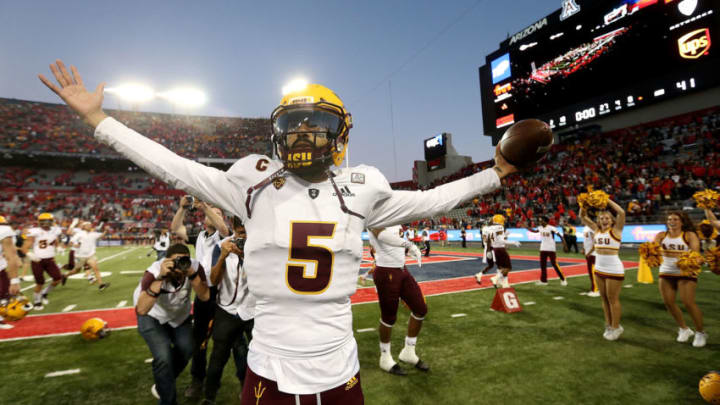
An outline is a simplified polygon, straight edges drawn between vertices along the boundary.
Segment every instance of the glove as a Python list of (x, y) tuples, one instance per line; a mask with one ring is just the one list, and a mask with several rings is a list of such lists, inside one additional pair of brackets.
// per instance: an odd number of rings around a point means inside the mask
[(418, 247), (414, 244), (409, 247), (409, 250), (408, 254), (417, 261), (418, 268), (422, 266), (422, 254)]

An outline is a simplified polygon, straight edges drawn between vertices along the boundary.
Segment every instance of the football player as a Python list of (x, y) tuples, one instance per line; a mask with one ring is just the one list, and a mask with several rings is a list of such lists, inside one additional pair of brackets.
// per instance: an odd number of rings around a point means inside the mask
[[(4, 217), (0, 215), (0, 305), (6, 305), (10, 298), (14, 297), (20, 293), (20, 281), (18, 277), (18, 268), (20, 264), (20, 260), (16, 253), (16, 249), (14, 245), (15, 234), (12, 228)], [(9, 329), (14, 326), (4, 323), (2, 318), (0, 318), (0, 329)]]
[[(32, 262), (31, 265), (36, 284), (34, 289), (33, 304), (35, 310), (42, 310), (48, 303), (48, 294), (59, 284), (67, 279), (61, 272), (55, 261), (56, 249), (60, 242), (60, 235), (63, 233), (61, 228), (55, 224), (55, 220), (53, 214), (45, 212), (38, 215), (38, 226), (29, 229), (22, 249), (25, 254), (29, 256)], [(44, 272), (48, 273), (53, 280), (49, 285), (45, 286)], [(32, 246), (32, 252), (28, 251)]]
[[(492, 249), (494, 259), (498, 269), (496, 275), (491, 278), (492, 283), (497, 287), (508, 288), (509, 284), (508, 274), (512, 269), (512, 265), (510, 257), (506, 250), (506, 245), (511, 244), (515, 246), (520, 246), (520, 242), (507, 240), (507, 232), (504, 227), (505, 222), (505, 218), (502, 214), (497, 214), (492, 217), (492, 224), (487, 228), (489, 242)], [(476, 273), (476, 279), (480, 284), (482, 274), (481, 272), (479, 276)]]
[(422, 263), (422, 255), (418, 247), (413, 243), (399, 237), (397, 232), (401, 232), (401, 227), (397, 225), (382, 229), (371, 229), (369, 233), (370, 244), (375, 248), (375, 264), (373, 278), (378, 293), (381, 316), (379, 328), (380, 344), (380, 368), (389, 373), (403, 376), (408, 373), (393, 360), (391, 352), (391, 338), (392, 328), (396, 320), (399, 300), (403, 300), (411, 310), (411, 314), (404, 346), (399, 355), (399, 360), (412, 365), (422, 371), (429, 371), (429, 366), (420, 359), (415, 352), (417, 340), (427, 309), (425, 299), (419, 286), (412, 275), (405, 266), (405, 257), (406, 249), (412, 257), (416, 259), (419, 267)]
[(549, 259), (551, 264), (561, 281), (561, 286), (567, 286), (567, 281), (560, 267), (557, 262), (555, 236), (562, 238), (559, 233), (557, 228), (549, 224), (549, 220), (546, 216), (540, 217), (540, 226), (536, 229), (529, 227), (525, 228), (532, 233), (540, 233), (541, 238), (540, 251), (540, 257), (541, 275), (540, 280), (535, 284), (543, 286), (547, 286), (547, 260)]
[[(493, 251), (490, 240), (489, 225), (491, 224), (487, 223), (481, 228), (481, 237), (483, 244), (484, 249), (482, 262), (486, 264), (485, 268), (479, 272), (475, 274), (476, 280), (479, 284), (482, 284), (482, 276), (485, 274), (495, 266)], [(463, 241), (464, 243), (464, 236)]]
[(93, 231), (93, 225), (89, 222), (83, 222), (80, 228), (73, 236), (73, 240), (77, 242), (76, 253), (77, 257), (75, 261), (74, 268), (64, 276), (68, 277), (81, 271), (89, 264), (95, 275), (94, 279), (99, 283), (98, 290), (103, 292), (111, 283), (104, 283), (99, 269), (96, 254), (97, 241), (103, 238), (106, 234), (107, 230), (100, 232)]
[(381, 228), (438, 215), (473, 197), (495, 191), (501, 186), (501, 179), (518, 170), (496, 153), (496, 166), (427, 191), (393, 191), (385, 178), (376, 168), (365, 166), (331, 169), (344, 161), (352, 119), (340, 98), (325, 86), (311, 84), (285, 94), (271, 116), (272, 141), (277, 158), (260, 155), (249, 155), (240, 159), (226, 172), (183, 158), (107, 116), (102, 110), (103, 84), (92, 93), (86, 90), (76, 68), (71, 74), (59, 59), (51, 68), (59, 86), (40, 74), (40, 80), (59, 96), (93, 128), (95, 137), (158, 178), (219, 207), (242, 220), (247, 230), (248, 238), (244, 248), (249, 290), (257, 299), (253, 336), (248, 355), (248, 368), (242, 396), (246, 404), (294, 404), (308, 401), (352, 405), (363, 403), (357, 345), (353, 336), (350, 297), (355, 291), (363, 247), (360, 233), (367, 228)]

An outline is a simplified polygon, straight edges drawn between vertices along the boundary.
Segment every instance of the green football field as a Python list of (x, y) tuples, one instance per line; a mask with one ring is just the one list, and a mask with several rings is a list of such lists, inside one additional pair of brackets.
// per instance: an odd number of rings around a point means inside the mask
[[(431, 367), (429, 374), (410, 369), (408, 377), (391, 376), (378, 368), (379, 353), (377, 331), (379, 308), (375, 302), (353, 306), (355, 335), (359, 346), (362, 384), (367, 404), (702, 404), (698, 391), (698, 381), (709, 370), (720, 368), (720, 318), (717, 301), (720, 277), (704, 272), (698, 286), (697, 301), (704, 314), (709, 343), (701, 349), (675, 342), (677, 328), (662, 303), (656, 284), (646, 285), (636, 283), (636, 270), (628, 270), (621, 296), (625, 333), (617, 342), (603, 340), (603, 317), (599, 299), (580, 295), (588, 286), (587, 276), (571, 278), (568, 287), (563, 287), (555, 280), (547, 287), (537, 287), (533, 283), (514, 285), (524, 309), (512, 315), (489, 310), (495, 290), (489, 289), (427, 297), (429, 312), (418, 342), (417, 352)], [(0, 404), (154, 404), (149, 388), (153, 384), (148, 349), (135, 329), (114, 331), (106, 340), (85, 343), (78, 335), (0, 342), (0, 363), (6, 377), (0, 387)], [(142, 272), (153, 260), (145, 255), (149, 248), (100, 248), (101, 270), (113, 273), (106, 279), (113, 284), (102, 294), (82, 280), (71, 280), (50, 295), (51, 302), (41, 313), (56, 313), (74, 304), (72, 311), (115, 307), (126, 301), (125, 306), (132, 306), (132, 293)], [(217, 403), (238, 403), (239, 385), (234, 376), (234, 365), (229, 361)], [(403, 345), (408, 310), (401, 306), (392, 341), (395, 359)], [(45, 378), (48, 372), (80, 368), (79, 374)], [(178, 379), (179, 396), (190, 380), (189, 366)], [(511, 254), (536, 255), (536, 250), (514, 249)], [(637, 255), (629, 252), (622, 258), (637, 261)], [(195, 403), (181, 399), (181, 404)]]

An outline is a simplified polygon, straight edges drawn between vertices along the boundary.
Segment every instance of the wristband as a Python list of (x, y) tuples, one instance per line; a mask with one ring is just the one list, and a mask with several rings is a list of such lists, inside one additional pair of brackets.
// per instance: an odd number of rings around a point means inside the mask
[(188, 280), (192, 281), (191, 282), (199, 275), (199, 271), (196, 271), (196, 272), (189, 276), (188, 275)]
[(13, 285), (19, 285), (20, 283), (20, 279), (17, 277), (10, 279), (10, 284)]
[(159, 292), (157, 293), (152, 291), (151, 288), (149, 288), (145, 290), (146, 294), (150, 296), (150, 297), (157, 298), (161, 295), (160, 294)]

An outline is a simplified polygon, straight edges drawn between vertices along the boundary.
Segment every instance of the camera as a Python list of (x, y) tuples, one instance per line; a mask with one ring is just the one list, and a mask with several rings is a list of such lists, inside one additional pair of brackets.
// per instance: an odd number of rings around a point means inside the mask
[(196, 210), (196, 209), (195, 205), (194, 207), (195, 199), (194, 197), (190, 195), (186, 195), (185, 198), (188, 202), (188, 203), (189, 204), (182, 207), (186, 209), (191, 212), (192, 212)]
[(173, 259), (173, 267), (171, 271), (163, 279), (170, 281), (173, 285), (178, 286), (182, 283), (184, 278), (191, 266), (192, 262), (189, 256), (181, 256)]
[(246, 239), (244, 238), (237, 238), (233, 240), (234, 245), (235, 244), (238, 249), (243, 250), (245, 245)]

